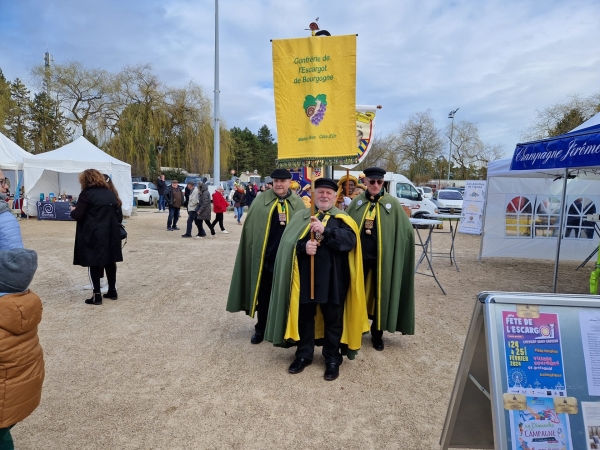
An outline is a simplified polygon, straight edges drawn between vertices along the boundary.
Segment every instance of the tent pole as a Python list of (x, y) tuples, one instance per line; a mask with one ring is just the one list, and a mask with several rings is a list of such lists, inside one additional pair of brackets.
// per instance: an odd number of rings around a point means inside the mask
[(479, 253), (478, 258), (478, 262), (482, 263), (481, 262), (482, 258), (483, 242), (485, 235), (485, 224), (487, 207), (489, 188), (490, 183), (489, 180), (489, 173), (486, 178), (486, 189), (484, 203), (483, 217), (482, 226), (482, 232), (481, 236)]
[(556, 293), (557, 287), (558, 265), (559, 265), (560, 251), (563, 232), (565, 228), (564, 225), (564, 220), (566, 208), (566, 195), (568, 176), (568, 169), (565, 169), (563, 184), (563, 187), (561, 203), (561, 213), (559, 221), (559, 231), (557, 243), (555, 265), (554, 272), (553, 289), (553, 293)]

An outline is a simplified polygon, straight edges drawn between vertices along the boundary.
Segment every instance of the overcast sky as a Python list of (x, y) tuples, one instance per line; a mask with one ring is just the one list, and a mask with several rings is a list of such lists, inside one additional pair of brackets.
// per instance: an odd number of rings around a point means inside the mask
[[(478, 125), (481, 137), (486, 143), (502, 145), (508, 156), (533, 118), (536, 111), (563, 100), (570, 94), (577, 93), (586, 96), (600, 91), (600, 26), (600, 1), (506, 0), (498, 1), (404, 0), (219, 0), (221, 113), (228, 126), (246, 127), (255, 132), (265, 123), (276, 134), (272, 81), (271, 39), (309, 36), (308, 24), (317, 17), (322, 28), (334, 34), (358, 34), (357, 63), (357, 104), (383, 104), (377, 123), (378, 132), (391, 133), (414, 112), (430, 109), (438, 127), (448, 125), (448, 112), (459, 107), (456, 120), (470, 120)], [(86, 66), (118, 71), (125, 65), (150, 62), (161, 79), (169, 85), (182, 86), (193, 80), (203, 86), (212, 100), (214, 87), (214, 0), (60, 0), (46, 1), (24, 0), (0, 0), (0, 67), (9, 81), (19, 76), (32, 88), (28, 73), (32, 66), (43, 63), (43, 54), (48, 49), (58, 64), (76, 59)]]

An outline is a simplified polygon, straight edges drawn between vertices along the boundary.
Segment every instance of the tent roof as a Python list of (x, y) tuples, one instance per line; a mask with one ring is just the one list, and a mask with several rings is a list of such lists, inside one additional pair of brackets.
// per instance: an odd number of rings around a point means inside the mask
[(596, 125), (600, 125), (600, 112), (599, 112), (589, 119), (577, 127), (572, 130), (572, 132), (579, 131), (590, 127)]
[(0, 134), (0, 168), (7, 170), (17, 170), (21, 168), (25, 157), (33, 156), (1, 133)]
[[(129, 167), (130, 165), (115, 158), (109, 155), (105, 152), (91, 143), (82, 136), (70, 143), (64, 146), (52, 151), (29, 157), (25, 161), (28, 166), (34, 166), (38, 167), (43, 166), (49, 161), (58, 161), (63, 162), (61, 169), (65, 169), (69, 162), (74, 163), (81, 162), (87, 165), (90, 163), (99, 164), (106, 163)], [(50, 169), (52, 167), (44, 167)]]

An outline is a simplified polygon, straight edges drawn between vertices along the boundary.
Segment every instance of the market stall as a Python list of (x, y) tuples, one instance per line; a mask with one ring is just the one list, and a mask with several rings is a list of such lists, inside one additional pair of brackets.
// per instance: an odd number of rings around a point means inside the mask
[(69, 196), (77, 198), (81, 190), (78, 179), (79, 173), (87, 169), (95, 169), (110, 176), (114, 185), (117, 190), (122, 201), (123, 214), (127, 216), (131, 214), (133, 203), (133, 194), (131, 180), (131, 166), (109, 155), (88, 141), (84, 137), (80, 137), (71, 143), (53, 151), (36, 155), (30, 155), (23, 160), (25, 195), (27, 202), (27, 214), (31, 216), (38, 216), (37, 201), (50, 201), (52, 197), (57, 200), (62, 196)]

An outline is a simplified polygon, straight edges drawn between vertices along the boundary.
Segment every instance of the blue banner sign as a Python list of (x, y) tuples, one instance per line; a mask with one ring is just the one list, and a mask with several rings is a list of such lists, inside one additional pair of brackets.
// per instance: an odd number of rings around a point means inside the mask
[(511, 170), (536, 170), (566, 168), (580, 168), (596, 166), (600, 166), (600, 126), (597, 125), (577, 132), (569, 133), (550, 139), (522, 144), (518, 144), (512, 158)]

